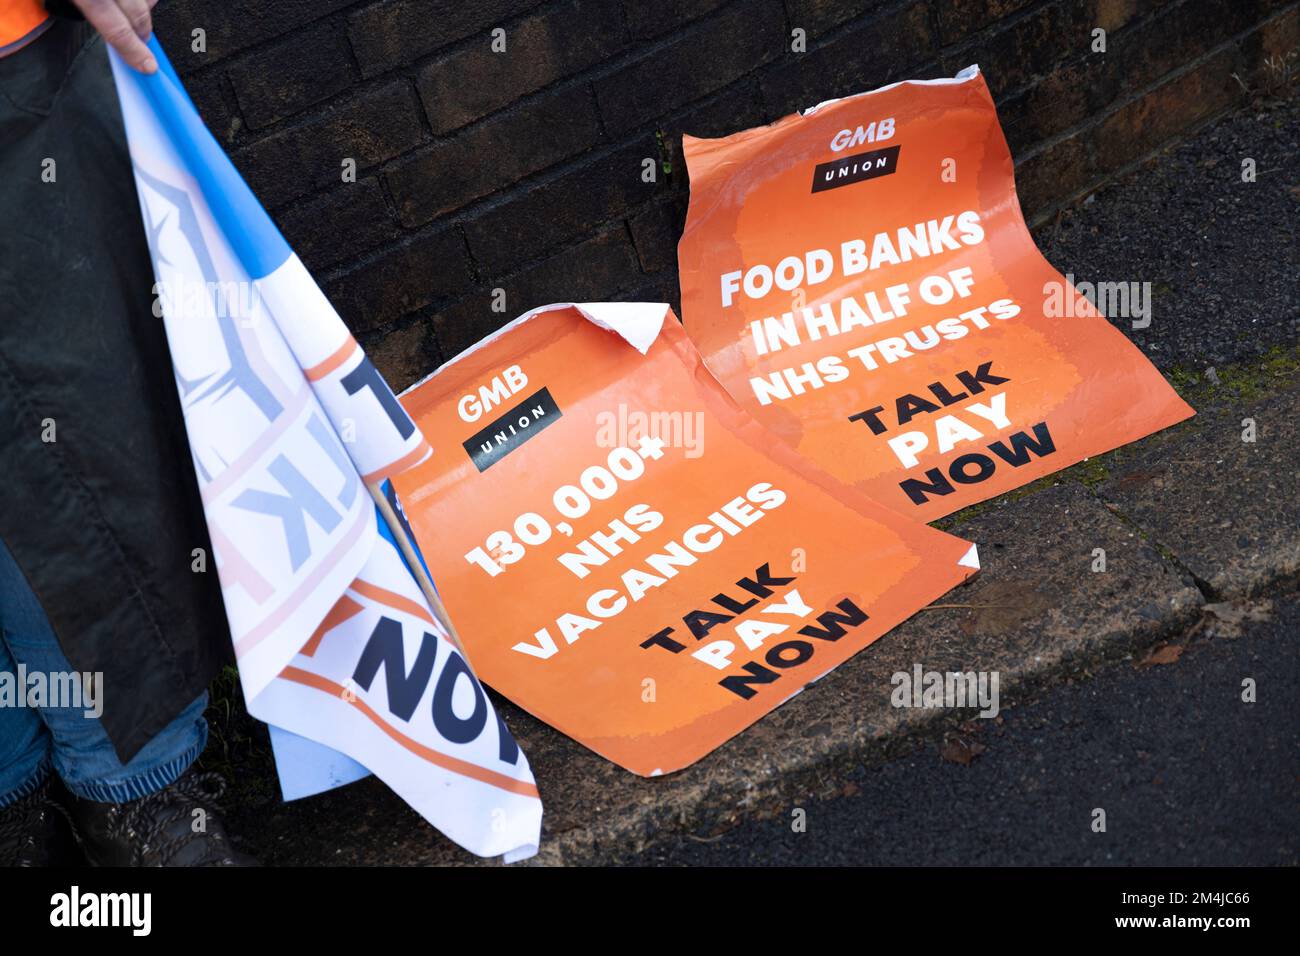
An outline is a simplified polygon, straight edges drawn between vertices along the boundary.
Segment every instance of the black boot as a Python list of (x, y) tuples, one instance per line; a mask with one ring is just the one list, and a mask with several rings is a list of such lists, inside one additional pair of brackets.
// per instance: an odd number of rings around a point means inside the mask
[(0, 810), (0, 867), (43, 867), (84, 865), (85, 861), (76, 844), (66, 811), (51, 797), (54, 775), (50, 774), (39, 789)]
[(257, 866), (257, 860), (234, 850), (214, 804), (224, 792), (224, 781), (214, 773), (199, 773), (191, 767), (168, 787), (135, 800), (122, 803), (104, 803), (73, 797), (69, 809), (87, 859), (93, 866)]

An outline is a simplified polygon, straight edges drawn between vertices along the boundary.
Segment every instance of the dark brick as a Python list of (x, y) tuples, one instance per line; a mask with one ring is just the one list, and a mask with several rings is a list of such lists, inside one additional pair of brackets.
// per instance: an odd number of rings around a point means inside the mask
[(526, 18), (507, 31), (505, 53), (493, 53), (487, 35), (422, 68), (416, 82), (431, 125), (436, 133), (457, 129), (531, 92), (607, 58), (626, 46), (627, 40), (620, 10), (606, 0), (569, 0), (559, 6)]
[[(434, 326), (438, 342), (447, 358), (452, 357), (529, 309), (556, 302), (609, 300), (643, 281), (634, 252), (621, 222), (582, 242), (568, 248), (505, 279), (487, 283), (487, 287), (435, 316)], [(500, 287), (506, 292), (506, 312), (492, 312), (493, 289)]]
[(593, 82), (597, 100), (606, 129), (614, 136), (708, 94), (782, 54), (789, 46), (784, 30), (784, 13), (778, 0), (755, 0), (728, 9), (689, 28), (667, 46)]
[(675, 270), (677, 265), (677, 244), (684, 222), (684, 210), (680, 210), (669, 198), (645, 205), (629, 219), (629, 228), (642, 271), (650, 275), (665, 270)]
[(870, 14), (886, 4), (889, 0), (787, 0), (786, 4), (789, 15), (789, 25), (791, 29), (800, 28), (805, 30), (809, 38), (817, 37), (850, 20)]
[(1081, 190), (1093, 180), (1095, 171), (1088, 143), (1088, 135), (1084, 133), (1064, 140), (1018, 164), (1015, 173), (1017, 192), (1024, 218), (1029, 222), (1055, 204)]
[(455, 41), (503, 25), (503, 21), (536, 5), (537, 0), (390, 0), (363, 8), (349, 18), (348, 35), (364, 75), (368, 76), (408, 63)]
[[(1198, 38), (1195, 51), (1177, 54), (1171, 62), (1169, 53), (1179, 45), (1173, 39), (1181, 30), (1182, 18), (1190, 13), (1194, 17), (1221, 5), (1212, 0), (1087, 0), (1089, 2), (1062, 6), (1062, 31), (1065, 49), (1083, 58), (1083, 62), (1094, 66), (1093, 81), (1106, 82), (1108, 93), (1105, 97), (1091, 97), (1093, 102), (1109, 103), (1118, 92), (1117, 83), (1145, 83), (1203, 53), (1212, 45), (1206, 41), (1222, 32), (1212, 23)], [(1106, 30), (1106, 53), (1093, 52), (1093, 31), (1098, 28)], [(1119, 69), (1132, 74), (1122, 79), (1118, 70), (1100, 68), (1118, 59), (1132, 61)], [(1146, 54), (1150, 65), (1140, 71), (1131, 69)], [(1235, 11), (1256, 0), (1239, 0), (1231, 6)], [(1145, 79), (1139, 76), (1139, 71), (1147, 74)]]
[(1146, 11), (1142, 8), (1152, 8), (1158, 5), (1160, 0), (1090, 0), (1086, 2), (1067, 5), (1067, 17), (1074, 16), (1090, 36), (1092, 28), (1102, 28), (1109, 34), (1119, 30)]
[(1300, 45), (1300, 8), (1293, 7), (1286, 12), (1274, 17), (1264, 24), (1253, 39), (1258, 45), (1258, 50), (1252, 50), (1256, 62), (1262, 63), (1265, 59), (1274, 58), (1282, 59), (1295, 52)]
[(424, 138), (418, 103), (406, 80), (396, 80), (326, 109), (310, 121), (274, 134), (235, 153), (232, 158), (264, 203), (273, 207), (326, 184), (341, 183), (343, 158), (356, 159), (358, 172), (410, 149)]
[(675, 270), (650, 277), (642, 284), (630, 290), (624, 298), (626, 302), (660, 302), (669, 304), (675, 316), (680, 322), (680, 290)]
[(812, 47), (805, 54), (789, 56), (786, 62), (763, 77), (761, 87), (770, 114), (775, 118), (810, 107), (827, 99), (863, 92), (901, 79), (918, 78), (921, 67), (934, 53), (927, 5), (922, 1), (851, 27), (828, 42)]
[(352, 330), (358, 334), (374, 330), (437, 301), (462, 292), (469, 287), (471, 279), (465, 258), (463, 242), (454, 229), (446, 228), (413, 239), (383, 251), (376, 257), (360, 264), (328, 284), (326, 291), (331, 301)]
[(729, 135), (776, 118), (767, 114), (756, 84), (747, 80), (730, 86), (704, 102), (690, 107), (664, 120), (661, 127), (662, 142), (670, 168), (670, 182), (683, 184), (687, 182), (686, 168), (681, 146), (682, 134), (702, 138), (711, 138)]
[(279, 225), (290, 245), (309, 268), (314, 271), (332, 266), (345, 258), (390, 242), (398, 236), (400, 229), (390, 214), (377, 178), (369, 177), (353, 183), (342, 183), (317, 199), (291, 206), (276, 217)]
[[(1241, 39), (1237, 47), (1238, 74), (1254, 95), (1268, 97), (1279, 96), (1294, 95), (1295, 85), (1296, 50), (1300, 48), (1300, 7), (1293, 7), (1267, 20), (1256, 29)], [(1285, 69), (1289, 66), (1292, 71), (1288, 82)]]
[(444, 362), (452, 360), (463, 351), (514, 319), (525, 310), (515, 308), (507, 299), (507, 310), (501, 314), (491, 310), (492, 294), (490, 289), (477, 291), (465, 299), (450, 306), (439, 309), (432, 319), (434, 337)]
[[(1108, 46), (1112, 34), (1128, 26), (1134, 25), (1165, 7), (1171, 8), (1185, 4), (1207, 8), (1228, 6), (1216, 0), (1086, 0), (1086, 2), (1065, 4), (1063, 8), (1067, 31), (1084, 38), (1089, 45), (1092, 41), (1092, 30), (1102, 28), (1107, 32)], [(1233, 6), (1243, 6), (1251, 4), (1256, 0), (1234, 0)]]
[(183, 80), (186, 91), (205, 124), (219, 142), (228, 145), (233, 142), (244, 126), (232, 94), (227, 94), (224, 76), (214, 69)]
[(635, 253), (622, 222), (619, 222), (575, 246), (566, 248), (510, 277), (492, 284), (507, 289), (508, 300), (522, 311), (557, 301), (591, 301), (614, 296), (630, 288), (642, 279)]
[(1235, 3), (1222, 5), (1202, 0), (1190, 0), (1181, 4), (1172, 4), (1158, 16), (1138, 27), (1108, 36), (1107, 58), (1114, 58), (1118, 63), (1120, 88), (1115, 91), (1117, 95), (1134, 92), (1197, 58), (1222, 41), (1249, 28), (1260, 19), (1260, 9), (1268, 5), (1257, 0), (1239, 0)]
[(339, 27), (331, 23), (322, 23), (292, 35), (231, 65), (228, 71), (244, 118), (251, 129), (258, 129), (267, 126), (308, 106), (333, 97), (352, 86), (357, 81), (349, 50)]
[[(653, 137), (643, 137), (639, 142), (547, 180), (534, 183), (515, 195), (464, 224), (471, 255), (488, 275), (508, 272), (522, 257), (531, 258), (568, 239), (589, 232), (594, 224), (616, 217), (662, 188), (663, 177)], [(656, 163), (657, 182), (643, 182), (643, 162), (647, 157)]]
[[(158, 5), (152, 13), (155, 30), (176, 70), (182, 74), (217, 62), (242, 50), (324, 17), (356, 0), (275, 0), (271, 2), (231, 2), (227, 0), (169, 0)], [(202, 28), (206, 35), (206, 54), (192, 51), (192, 30)]]
[[(977, 60), (986, 72), (1015, 155), (1020, 198), (1032, 219), (1230, 106), (1241, 91), (1230, 74), (1261, 90), (1263, 59), (1292, 52), (1300, 29), (1296, 0), (621, 0), (349, 0), (293, 0), (170, 0), (156, 11), (159, 32), (202, 115), (222, 143), (247, 143), (234, 157), (311, 269), (336, 269), (328, 290), (399, 388), (451, 354), (533, 305), (561, 299), (628, 297), (677, 302), (675, 248), (688, 196), (679, 135), (724, 136), (814, 103), (911, 77), (944, 75)], [(657, 152), (672, 168), (655, 186), (640, 183), (640, 160)], [(451, 229), (427, 226), (431, 219), (473, 203), (474, 216)], [(791, 27), (807, 29), (812, 50), (800, 56), (789, 51)], [(508, 315), (489, 311), (490, 289), (499, 284), (508, 290)], [(340, 159), (356, 157), (362, 182), (341, 184)], [(192, 54), (189, 31), (198, 25), (208, 33), (209, 54)], [(490, 29), (505, 27), (509, 53), (489, 54)], [(1091, 30), (1107, 30), (1108, 53), (1091, 54)], [(407, 67), (402, 76), (358, 86), (356, 78)], [(438, 138), (428, 142), (425, 106)], [(390, 209), (382, 176), (396, 200)], [(601, 156), (580, 155), (599, 144)], [(457, 303), (428, 319), (447, 300)]]
[(1000, 101), (998, 110), (1005, 134), (1014, 156), (1038, 143), (1061, 133), (1083, 122), (1113, 100), (1121, 83), (1117, 59), (1089, 58), (1060, 67), (1030, 87)]
[(1087, 51), (1090, 39), (1085, 32), (1077, 35), (1065, 29), (1066, 17), (1060, 4), (1052, 4), (1015, 21), (1012, 25), (976, 39), (952, 51), (945, 51), (942, 61), (946, 72), (950, 74), (972, 63), (978, 63), (994, 96), (999, 97), (1006, 92), (1029, 84), (1035, 77), (1048, 74), (1058, 65)]
[(600, 136), (594, 107), (586, 85), (580, 85), (528, 102), (466, 130), (448, 140), (442, 141), (384, 173), (396, 204), (399, 221), (408, 226), (418, 225), (592, 146)]
[(628, 28), (634, 39), (646, 39), (658, 36), (670, 30), (679, 29), (684, 25), (724, 5), (728, 0), (659, 0), (653, 3), (646, 0), (624, 0), (623, 6)]
[[(1217, 34), (1216, 24), (1244, 28), (1249, 22), (1239, 13), (1249, 5), (1243, 3), (1231, 12), (1210, 9), (1213, 5), (1196, 0), (1192, 2), (1144, 4), (1156, 12), (1143, 21), (1131, 13), (1137, 3), (1119, 4), (1095, 10), (1098, 19), (1085, 18), (1068, 30), (1075, 37), (1071, 45), (1084, 51), (1080, 57), (1056, 69), (1041, 80), (998, 104), (1006, 134), (1014, 153), (1069, 129), (1205, 52), (1205, 37)], [(1089, 23), (1110, 22), (1106, 53), (1092, 53), (1089, 48), (1091, 39)], [(1112, 25), (1121, 22), (1129, 25), (1123, 28)], [(1221, 30), (1225, 36), (1236, 30)]]
[(940, 43), (945, 46), (952, 44), (1013, 14), (1029, 5), (1035, 0), (934, 0), (935, 11)]
[(1237, 50), (1230, 48), (1211, 58), (1193, 70), (1158, 87), (1140, 99), (1121, 108), (1103, 120), (1095, 133), (1098, 171), (1114, 171), (1148, 153), (1180, 132), (1194, 126), (1229, 106), (1241, 91), (1231, 74), (1237, 67)]
[(375, 341), (363, 343), (368, 356), (393, 390), (399, 392), (424, 377), (441, 363), (441, 355), (433, 339), (431, 322), (425, 318), (421, 318), (413, 324), (401, 330), (388, 332), (377, 337)]

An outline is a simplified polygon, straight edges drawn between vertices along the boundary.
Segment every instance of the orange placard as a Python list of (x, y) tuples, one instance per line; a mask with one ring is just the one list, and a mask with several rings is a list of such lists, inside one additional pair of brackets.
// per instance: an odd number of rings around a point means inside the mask
[(554, 307), (525, 316), (405, 393), (401, 400), (436, 450), (430, 461), (393, 479), (437, 585), (479, 677), (522, 707), (614, 762), (643, 776), (671, 772), (697, 760), (974, 572), (979, 566), (971, 544), (898, 515), (847, 489), (771, 438), (716, 382), (666, 305)]
[[(679, 251), (684, 324), (715, 375), (742, 406), (799, 452), (868, 496), (905, 514), (928, 522), (1194, 415), (1145, 357), (1042, 257), (1024, 223), (1015, 192), (1012, 161), (987, 86), (976, 68), (950, 80), (907, 82), (827, 104), (723, 139), (684, 139), (691, 188), (690, 207)], [(1137, 312), (1144, 288), (1128, 282), (1098, 288)]]

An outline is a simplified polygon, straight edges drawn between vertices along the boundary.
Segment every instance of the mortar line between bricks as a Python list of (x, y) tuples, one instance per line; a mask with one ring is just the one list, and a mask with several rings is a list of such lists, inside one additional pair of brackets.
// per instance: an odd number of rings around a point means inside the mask
[[(602, 136), (606, 136), (604, 121), (594, 89), (595, 82), (643, 59), (649, 59), (679, 41), (682, 36), (701, 30), (704, 23), (719, 16), (733, 7), (739, 7), (749, 0), (734, 0), (694, 19), (682, 21), (678, 26), (685, 28), (676, 32), (668, 31), (639, 45), (627, 28), (628, 48), (574, 73), (561, 76), (490, 111), (474, 117), (471, 121), (455, 129), (433, 134), (433, 142), (448, 141), (481, 124), (510, 112), (532, 101), (586, 83), (591, 93)], [(358, 87), (403, 76), (414, 80), (417, 74), (440, 57), (453, 54), (468, 46), (475, 38), (471, 35), (419, 56), (413, 60), (370, 75), (363, 75)], [(501, 23), (518, 23), (535, 13), (546, 4), (540, 3), (520, 14)], [(392, 162), (409, 156), (431, 144), (426, 142), (386, 161)], [(622, 138), (630, 138), (639, 128), (622, 133)], [(266, 130), (278, 132), (278, 123)], [(418, 97), (422, 110), (424, 99)], [(711, 91), (707, 97), (721, 91)]]
[[(634, 41), (628, 51), (594, 65), (583, 72), (558, 80), (547, 87), (526, 95), (532, 97), (556, 88), (560, 84), (583, 78), (590, 84), (598, 118), (603, 131), (605, 118), (595, 95), (595, 83), (634, 64), (652, 60), (661, 52), (681, 42), (684, 37), (703, 32), (709, 22), (720, 19), (741, 8), (751, 0), (732, 0), (694, 19), (681, 22), (682, 29), (676, 32), (670, 31), (647, 41), (642, 41), (645, 45), (637, 47)], [(774, 59), (763, 62), (713, 89), (690, 100), (672, 107), (669, 112), (649, 119), (620, 132), (618, 142), (625, 142), (654, 129), (664, 121), (691, 111), (725, 95), (731, 88), (777, 64)], [(866, 20), (876, 16), (875, 12), (861, 19)], [(783, 43), (779, 49), (784, 53), (788, 51)], [(503, 112), (510, 104), (496, 112)], [(899, 0), (904, 4), (912, 0)]]
[[(399, 325), (404, 328), (412, 317), (426, 317), (430, 321), (447, 308), (498, 287), (507, 288), (508, 283), (538, 263), (541, 259), (528, 261), (508, 274), (484, 277), (476, 280), (472, 286), (460, 290), (455, 294), (443, 296), (421, 307), (402, 314), (383, 324), (367, 330), (366, 335), (378, 337), (388, 331), (396, 331)], [(626, 219), (601, 221), (594, 231), (582, 234), (550, 249), (545, 258), (563, 253), (601, 235), (617, 232), (620, 224), (627, 226)], [(643, 280), (653, 279), (654, 274), (641, 272), (637, 283), (607, 293), (610, 301), (622, 301), (622, 296), (641, 285)], [(347, 273), (335, 271), (331, 276), (321, 276), (321, 281), (336, 281)], [(435, 232), (443, 228), (459, 228), (461, 223), (454, 223), (449, 226), (440, 226), (429, 231)], [(402, 241), (384, 247), (387, 251), (402, 246)], [(443, 354), (442, 362), (455, 357)], [(359, 268), (354, 262), (348, 270)], [(635, 245), (631, 245), (632, 253), (636, 255)], [(366, 262), (371, 262), (373, 257), (367, 257)]]
[[(217, 70), (239, 65), (308, 28), (336, 21), (341, 24), (350, 59), (359, 79), (355, 86), (360, 87), (375, 81), (394, 77), (412, 69), (416, 69), (459, 46), (466, 45), (475, 38), (476, 33), (457, 38), (439, 47), (421, 54), (411, 61), (398, 64), (372, 74), (366, 74), (350, 38), (349, 21), (361, 9), (356, 5), (348, 5), (319, 17), (309, 18), (283, 31), (240, 48), (211, 61), (176, 71), (181, 79), (202, 78)], [(524, 9), (501, 23), (525, 19), (546, 4), (546, 0), (540, 0), (532, 6)], [(291, 114), (258, 131), (258, 138), (276, 131), (296, 114)], [(189, 23), (190, 27), (201, 24)], [(300, 113), (310, 109), (306, 106)]]
[[(1107, 34), (1108, 43), (1125, 40), (1129, 35), (1147, 27), (1159, 20), (1173, 17), (1196, 0), (1174, 0), (1174, 2), (1138, 14), (1119, 28)], [(1003, 91), (997, 99), (1003, 102), (1013, 100), (1035, 88), (1043, 77), (1037, 75), (1019, 86)], [(1073, 57), (1068, 56), (1051, 66), (1051, 74), (1083, 64), (1096, 55), (1088, 50)], [(966, 45), (968, 41), (964, 40), (944, 48), (941, 55), (949, 55)], [(1152, 84), (1158, 84), (1174, 74), (1173, 69), (1152, 80)], [(1087, 119), (1069, 128), (1065, 132), (1087, 126)], [(1101, 117), (1103, 113), (1088, 114), (1092, 117)], [(1031, 149), (1036, 150), (1040, 143), (1035, 143)], [(1254, 25), (1257, 29), (1263, 23)], [(1040, 141), (1048, 143), (1050, 139)]]
[[(1081, 187), (1052, 202), (1026, 221), (1031, 232), (1044, 226), (1063, 210), (1075, 205), (1079, 200), (1128, 176), (1171, 147), (1193, 139), (1198, 133), (1242, 108), (1243, 98), (1232, 100), (1221, 109), (1190, 125), (1181, 128), (1136, 158), (1112, 170), (1106, 171), (1091, 179)], [(1270, 18), (1218, 48), (1215, 55), (1267, 26), (1274, 18)], [(1055, 139), (1059, 141), (1069, 136), (1083, 133), (1095, 124), (1085, 121)], [(1096, 144), (1088, 137), (1083, 143), (1090, 155)], [(1098, 124), (1112, 114), (1106, 113), (1092, 117)], [(1279, 17), (1295, 10), (1299, 3), (1280, 11)], [(1023, 160), (1015, 160), (1016, 168), (1033, 156), (1028, 153)], [(1163, 85), (1164, 80), (1174, 77), (1171, 73), (1157, 83)], [(1034, 153), (1042, 152), (1036, 144)]]
[[(1271, 24), (1300, 6), (1300, 0), (1295, 0), (1290, 5), (1280, 10), (1274, 15), (1239, 32), (1208, 51), (1159, 77), (1130, 95), (1115, 100), (1104, 110), (1092, 114), (1073, 126), (1037, 143), (1015, 161), (1016, 168), (1082, 132), (1099, 124), (1119, 111), (1145, 98), (1155, 91), (1188, 75), (1223, 52), (1238, 45), (1241, 41)], [(1204, 122), (1178, 131), (1160, 145), (1173, 140), (1190, 139), (1195, 131), (1234, 109), (1239, 104), (1234, 101)], [(1106, 178), (1116, 178), (1120, 173), (1112, 171)], [(1125, 169), (1135, 164), (1128, 164)]]
[[(1234, 101), (1218, 111), (1193, 124), (1183, 128), (1133, 160), (1090, 180), (1082, 187), (1056, 200), (1035, 215), (1026, 224), (1031, 231), (1041, 228), (1060, 212), (1072, 206), (1087, 196), (1097, 192), (1136, 171), (1171, 147), (1187, 141), (1225, 117), (1240, 109), (1241, 103)], [(1089, 138), (1084, 144), (1091, 156), (1095, 145)]]
[[(446, 140), (532, 100), (585, 80), (592, 94), (602, 137), (608, 137), (593, 83), (679, 42), (682, 36), (702, 29), (701, 25), (743, 5), (747, 0), (734, 0), (696, 18), (681, 23), (686, 29), (669, 30), (638, 48), (626, 21), (626, 11), (622, 11), (629, 46), (626, 50), (574, 74), (561, 76), (456, 129), (434, 134), (423, 101), (418, 92), (417, 75), (427, 64), (471, 45), (477, 35), (465, 36), (421, 55), (413, 60), (367, 75), (350, 40), (347, 21), (355, 10), (343, 8), (316, 20), (307, 21), (283, 33), (181, 74), (182, 78), (201, 78), (221, 68), (225, 81), (230, 81), (229, 70), (306, 27), (341, 20), (351, 62), (359, 79), (346, 90), (349, 98), (403, 77), (414, 87), (425, 130), (433, 138), (369, 168), (380, 168), (413, 154), (435, 142)], [(309, 124), (313, 117), (312, 104), (254, 131), (244, 122), (229, 148), (236, 151), (253, 146), (262, 139)], [(865, 15), (851, 19), (818, 36), (809, 54), (843, 33), (898, 12), (910, 6), (915, 0), (898, 0), (888, 5), (870, 10)], [(726, 92), (730, 83), (675, 108), (677, 114)], [(546, 4), (540, 3), (498, 23), (515, 25), (533, 15)], [(731, 82), (739, 82), (749, 76), (757, 76), (780, 64), (769, 60)], [(645, 126), (640, 126), (622, 133), (620, 141), (634, 137)], [(317, 195), (317, 190), (288, 201), (285, 207)], [(791, 22), (782, 2), (786, 28)], [(937, 37), (933, 37), (936, 54), (941, 52)], [(1006, 19), (1014, 24), (1022, 11)], [(337, 100), (323, 104), (328, 107), (337, 106)], [(1043, 0), (1035, 9), (1055, 0)], [(973, 36), (978, 36), (992, 28), (986, 28)]]
[(940, 56), (958, 52), (964, 47), (979, 45), (991, 38), (1016, 27), (1038, 15), (1045, 9), (1056, 4), (1059, 0), (1036, 0), (1024, 7), (1002, 17), (996, 17), (974, 32), (946, 45), (942, 44), (942, 34), (939, 35), (940, 44), (936, 48)]
[[(456, 209), (415, 227), (406, 226), (395, 219), (402, 235), (397, 239), (370, 250), (377, 253), (398, 247), (407, 236), (415, 235), (448, 221), (462, 224), (514, 202), (522, 192), (535, 187), (542, 187), (590, 165), (595, 165), (634, 145), (642, 137), (659, 133), (662, 127), (685, 114), (729, 95), (731, 87), (724, 87), (656, 119), (652, 123), (624, 132), (618, 140), (606, 139), (587, 150), (513, 181), (508, 187), (477, 198)], [(499, 275), (495, 279), (507, 279), (599, 233), (613, 222), (604, 220), (589, 231), (565, 239), (538, 252), (533, 256), (515, 263), (510, 271)], [(430, 144), (422, 143), (413, 150), (388, 159), (365, 171), (381, 180), (386, 197), (390, 198), (387, 172)], [(677, 188), (670, 179), (664, 179), (659, 191), (628, 207), (627, 214), (634, 214), (653, 203), (674, 195)], [(331, 184), (287, 202), (276, 209), (277, 213), (302, 203), (312, 201), (337, 188), (337, 184)], [(670, 157), (655, 134), (654, 150), (661, 167)], [(759, 87), (754, 84), (756, 101), (765, 106)], [(456, 301), (457, 297), (450, 297), (447, 302)], [(603, 118), (597, 115), (603, 129)]]
[(927, 25), (936, 62), (936, 66), (942, 68), (939, 62), (944, 46), (942, 40), (942, 34), (938, 9), (937, 5), (927, 3), (926, 8)]
[[(516, 10), (494, 22), (479, 28), (468, 34), (454, 38), (439, 46), (419, 53), (412, 59), (387, 66), (371, 74), (366, 74), (362, 65), (360, 74), (364, 82), (385, 77), (390, 77), (409, 71), (418, 71), (427, 65), (440, 58), (455, 54), (469, 47), (474, 40), (490, 36), (490, 30), (498, 28), (511, 28), (528, 19), (550, 4), (550, 0), (536, 0), (531, 5)], [(349, 17), (361, 11), (354, 9), (348, 11)], [(348, 39), (351, 46), (351, 30)]]
[[(915, 6), (918, 0), (889, 0), (889, 2), (870, 8), (858, 16), (851, 16), (847, 19), (810, 38), (807, 51), (799, 56), (810, 56), (823, 47), (833, 44), (849, 34), (855, 32), (877, 20), (885, 20)], [(954, 44), (950, 44), (948, 48), (963, 45), (970, 39), (991, 31), (996, 24), (1017, 22), (1023, 11), (1019, 11), (985, 27)], [(932, 25), (928, 16), (926, 24), (932, 27), (932, 53), (936, 59), (944, 49), (937, 33), (937, 21)], [(1058, 0), (1035, 0), (1035, 10)], [(800, 26), (788, 12), (787, 26), (791, 28)], [(767, 63), (761, 66), (755, 72), (771, 68), (780, 64)]]
[[(726, 95), (730, 89), (728, 85), (678, 107), (668, 114), (624, 132), (615, 140), (606, 133), (598, 102), (595, 112), (603, 141), (592, 148), (517, 180), (507, 190), (499, 190), (474, 200), (449, 214), (417, 227), (409, 227), (397, 222), (404, 235), (417, 232), (442, 219), (454, 217), (458, 221), (478, 215), (511, 201), (519, 186), (543, 184), (582, 167), (586, 162), (597, 162), (635, 141), (638, 136)], [(433, 137), (396, 156), (389, 157), (365, 169), (366, 175), (374, 175), (381, 180), (386, 198), (391, 201), (387, 173), (434, 143), (456, 136), (490, 118), (522, 106), (528, 101), (564, 87), (575, 86), (585, 79), (591, 96), (595, 99), (593, 81), (633, 61), (629, 56), (619, 56), (603, 67), (556, 80), (451, 133)], [(1140, 93), (1115, 103), (1108, 112), (1098, 114), (1036, 145), (1017, 162), (1017, 166), (1058, 142), (1094, 125), (1114, 112), (1194, 68), (1198, 64), (1261, 28), (1298, 4), (1294, 3), (1270, 19), (1245, 30), (1192, 63), (1155, 80)], [(1031, 227), (1042, 224), (1061, 207), (1096, 189), (1098, 185), (1125, 174), (1160, 151), (1170, 141), (1166, 141), (1141, 158), (1098, 178), (1034, 218)], [(851, 20), (818, 37), (818, 48), (838, 35), (908, 5), (904, 2), (874, 10), (865, 16)], [(330, 184), (309, 191), (276, 207), (275, 214), (319, 198), (338, 186)], [(393, 70), (364, 79), (350, 93), (363, 93), (372, 82), (386, 77), (390, 79), (402, 70)], [(290, 118), (267, 128), (265, 135), (295, 128), (309, 122), (309, 118), (295, 125)], [(1180, 139), (1218, 118), (1232, 105), (1203, 122), (1176, 134), (1172, 139)], [(761, 82), (762, 75), (780, 66), (778, 61), (770, 61), (752, 71), (752, 76)], [(970, 43), (970, 37), (936, 52), (941, 57)], [(657, 50), (669, 44), (675, 35), (669, 34), (649, 51), (636, 56), (651, 56)], [(428, 119), (417, 91), (415, 101), (421, 105), (421, 118), (425, 133), (429, 132)], [(375, 247), (375, 253), (400, 246), (400, 241)], [(1016, 15), (1030, 15), (1044, 4), (1040, 4)], [(1002, 26), (1000, 21), (973, 36)], [(713, 17), (707, 15), (691, 23), (697, 25)], [(526, 264), (546, 258), (546, 254), (540, 254)], [(729, 4), (714, 12), (714, 16), (728, 10)], [(244, 145), (250, 148), (256, 140)], [(1126, 30), (1139, 24), (1129, 24)], [(1157, 14), (1150, 14), (1143, 22)]]
[[(463, 205), (416, 226), (407, 226), (398, 219), (393, 219), (404, 235), (412, 234), (449, 221), (459, 221), (492, 211), (516, 199), (523, 189), (546, 185), (589, 164), (596, 164), (633, 145), (645, 131), (637, 130), (617, 140), (600, 140), (587, 149), (514, 180), (506, 186), (471, 200)], [(386, 174), (436, 143), (452, 140), (472, 127), (475, 123), (448, 134), (425, 141), (404, 152), (358, 170), (358, 175), (374, 175), (383, 181), (386, 195), (390, 195)], [(318, 199), (339, 188), (339, 184), (332, 182), (326, 185), (311, 188), (299, 196), (289, 199), (269, 210), (275, 214)], [(562, 84), (576, 89), (582, 78), (569, 77)], [(523, 102), (518, 100), (493, 115), (498, 115)], [(555, 83), (547, 90), (559, 88)]]
[(436, 132), (424, 97), (421, 93), (419, 79), (425, 68), (439, 61), (471, 50), (476, 41), (481, 44), (493, 29), (505, 29), (508, 44), (513, 30), (538, 13), (547, 3), (542, 2), (428, 53), (422, 55), (411, 61), (370, 76), (362, 75), (364, 82), (381, 77), (406, 76), (414, 87), (422, 116), (434, 142), (452, 139), (471, 127), (505, 113), (521, 101), (546, 95), (583, 76), (587, 68), (569, 74), (558, 76), (537, 89), (527, 91), (515, 99), (474, 117), (470, 121), (452, 129)]
[(487, 281), (485, 272), (480, 266), (475, 256), (467, 234), (464, 220), (459, 218), (452, 222), (452, 227), (460, 238), (464, 260), (467, 263), (471, 279), (471, 286)]
[[(217, 69), (237, 63), (269, 48), (307, 29), (338, 19), (346, 20), (349, 14), (354, 11), (345, 6), (318, 17), (309, 17), (271, 36), (266, 37), (216, 58), (199, 64), (177, 69), (177, 74), (183, 81), (193, 77), (203, 77)], [(182, 25), (186, 28), (185, 36), (189, 38), (191, 29), (204, 27), (197, 17)], [(164, 10), (161, 16), (165, 27), (172, 19)]]

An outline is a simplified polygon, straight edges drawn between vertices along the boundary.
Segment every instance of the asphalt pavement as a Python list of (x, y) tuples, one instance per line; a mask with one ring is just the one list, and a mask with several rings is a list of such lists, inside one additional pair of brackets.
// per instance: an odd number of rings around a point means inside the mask
[[(808, 865), (1295, 865), (1300, 851), (1300, 715), (1295, 692), (1300, 676), (1300, 596), (1296, 581), (1223, 611), (1229, 622), (1209, 614), (1158, 656), (1173, 663), (1128, 662), (1045, 693), (1041, 700), (966, 725), (970, 732), (927, 744), (907, 757), (838, 778), (840, 797), (784, 807), (772, 819), (745, 822), (723, 833), (681, 835), (619, 862), (641, 865), (707, 866)], [(1255, 702), (1243, 702), (1247, 679), (1255, 681)], [(1094, 830), (1097, 809), (1105, 811), (1105, 832)]]

